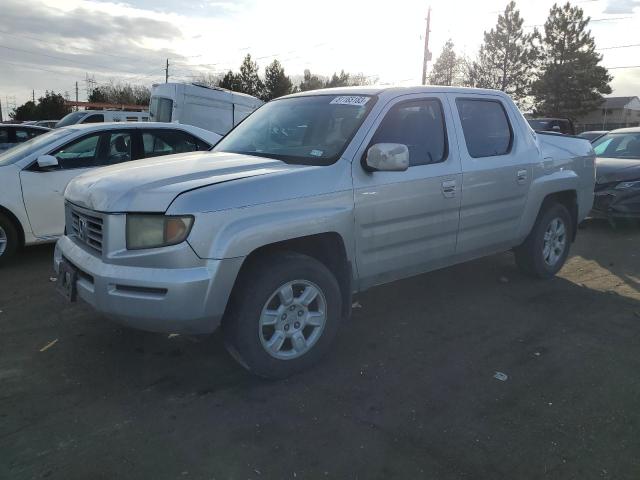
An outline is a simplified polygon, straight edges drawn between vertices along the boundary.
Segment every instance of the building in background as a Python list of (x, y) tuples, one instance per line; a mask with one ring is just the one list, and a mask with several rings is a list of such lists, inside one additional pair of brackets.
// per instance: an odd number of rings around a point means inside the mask
[(640, 125), (640, 99), (636, 96), (630, 96), (626, 97), (606, 97), (602, 105), (596, 110), (594, 110), (583, 116), (575, 119), (575, 123), (577, 132), (593, 130), (609, 130)]

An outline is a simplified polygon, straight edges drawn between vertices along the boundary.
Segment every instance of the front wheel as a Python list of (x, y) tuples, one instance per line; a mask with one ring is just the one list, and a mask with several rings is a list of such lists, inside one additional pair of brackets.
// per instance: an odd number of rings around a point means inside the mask
[(531, 232), (523, 244), (514, 250), (517, 265), (525, 274), (544, 279), (553, 277), (563, 266), (569, 253), (570, 245), (573, 234), (573, 228), (570, 214), (563, 204), (553, 204), (540, 213), (536, 222)]
[(328, 268), (313, 258), (295, 253), (283, 252), (255, 261), (242, 275), (232, 297), (228, 315), (223, 324), (225, 342), (230, 353), (248, 370), (260, 376), (271, 378), (284, 378), (310, 367), (325, 354), (337, 332), (341, 311), (341, 294), (337, 280)]

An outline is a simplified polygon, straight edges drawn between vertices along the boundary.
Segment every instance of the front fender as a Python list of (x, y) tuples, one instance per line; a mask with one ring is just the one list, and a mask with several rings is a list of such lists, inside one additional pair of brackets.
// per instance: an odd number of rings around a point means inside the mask
[(198, 256), (202, 258), (217, 259), (245, 257), (258, 248), (275, 243), (316, 234), (335, 232), (342, 237), (349, 262), (353, 263), (353, 199), (351, 191), (343, 191), (315, 197), (307, 197), (302, 201), (296, 199), (228, 210), (198, 214), (188, 241)]

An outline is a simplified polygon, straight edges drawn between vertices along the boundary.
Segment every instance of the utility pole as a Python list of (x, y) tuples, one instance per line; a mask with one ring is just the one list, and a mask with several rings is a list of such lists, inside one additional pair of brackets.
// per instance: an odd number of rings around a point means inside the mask
[(35, 91), (36, 90), (32, 89), (32, 101), (35, 105)]
[(165, 76), (165, 83), (168, 83), (169, 75), (169, 60), (167, 57), (166, 61)]
[(428, 13), (426, 21), (425, 42), (424, 49), (423, 66), (422, 81), (422, 85), (426, 85), (427, 69), (427, 64), (429, 60), (431, 60), (432, 55), (429, 49), (430, 20), (431, 7), (428, 8)]

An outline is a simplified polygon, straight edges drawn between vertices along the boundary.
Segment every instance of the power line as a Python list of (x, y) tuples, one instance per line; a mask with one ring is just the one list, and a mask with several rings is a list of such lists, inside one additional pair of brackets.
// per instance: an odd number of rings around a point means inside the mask
[(630, 44), (628, 45), (611, 46), (609, 47), (596, 48), (596, 50), (605, 50), (618, 49), (625, 48), (636, 47), (640, 46), (640, 44)]

